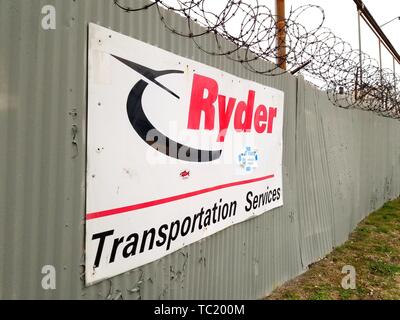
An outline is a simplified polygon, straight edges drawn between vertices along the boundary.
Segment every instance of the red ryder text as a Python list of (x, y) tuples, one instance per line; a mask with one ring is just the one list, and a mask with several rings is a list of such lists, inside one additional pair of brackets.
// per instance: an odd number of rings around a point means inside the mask
[(274, 120), (277, 115), (277, 108), (273, 107), (267, 108), (263, 103), (254, 108), (256, 92), (249, 89), (247, 101), (241, 101), (237, 102), (238, 99), (233, 97), (227, 97), (219, 93), (218, 83), (214, 79), (196, 74), (194, 74), (191, 96), (188, 123), (188, 129), (200, 130), (201, 114), (204, 113), (204, 129), (209, 130), (214, 130), (215, 124), (215, 105), (218, 104), (219, 120), (219, 132), (217, 142), (223, 142), (232, 117), (234, 114), (234, 129), (238, 132), (251, 132), (253, 125), (256, 133), (265, 133), (271, 134), (273, 130)]

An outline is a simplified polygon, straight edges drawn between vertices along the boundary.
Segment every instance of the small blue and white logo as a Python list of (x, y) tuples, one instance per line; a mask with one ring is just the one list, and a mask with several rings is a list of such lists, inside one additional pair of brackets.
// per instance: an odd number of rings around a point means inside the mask
[(257, 151), (252, 149), (251, 147), (246, 147), (246, 149), (243, 153), (239, 154), (239, 163), (246, 173), (250, 173), (254, 171), (257, 168), (258, 164), (259, 156)]

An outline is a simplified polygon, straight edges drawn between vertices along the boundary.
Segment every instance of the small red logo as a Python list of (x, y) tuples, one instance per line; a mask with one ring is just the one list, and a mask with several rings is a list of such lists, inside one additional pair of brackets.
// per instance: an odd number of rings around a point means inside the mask
[(190, 171), (184, 170), (186, 171), (184, 171), (180, 173), (180, 177), (184, 178), (185, 179), (189, 178), (190, 176)]

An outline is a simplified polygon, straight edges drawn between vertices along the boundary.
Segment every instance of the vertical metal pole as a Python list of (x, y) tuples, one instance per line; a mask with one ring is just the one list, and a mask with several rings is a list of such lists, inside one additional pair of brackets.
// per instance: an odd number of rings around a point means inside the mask
[(380, 81), (382, 86), (383, 81), (383, 77), (382, 64), (382, 58), (381, 45), (381, 41), (382, 40), (378, 39), (379, 43), (379, 59), (380, 75)]
[(358, 74), (359, 69), (357, 66), (356, 70), (355, 81), (355, 88), (354, 86), (355, 90), (354, 93), (355, 99), (357, 102), (358, 96), (358, 79), (359, 75)]
[(285, 70), (286, 70), (287, 66), (286, 65), (286, 36), (285, 13), (285, 0), (276, 0), (276, 6), (277, 26), (276, 24), (277, 32), (276, 38), (277, 46), (277, 63), (279, 67)]
[(394, 56), (393, 59), (393, 69), (394, 85), (394, 92), (395, 94), (397, 90), (396, 85), (397, 85), (396, 82), (396, 73), (395, 66), (396, 68), (395, 64), (396, 62)]
[(362, 50), (361, 33), (361, 14), (359, 10), (358, 13), (358, 28), (359, 46), (359, 70), (360, 68), (359, 75), (359, 83), (361, 89), (362, 87)]

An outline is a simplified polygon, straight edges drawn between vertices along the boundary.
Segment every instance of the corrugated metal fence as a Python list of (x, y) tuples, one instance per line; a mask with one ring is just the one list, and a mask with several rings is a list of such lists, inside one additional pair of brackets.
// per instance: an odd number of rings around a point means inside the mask
[[(361, 111), (340, 109), (332, 106), (325, 94), (312, 87), (302, 79), (288, 75), (269, 77), (254, 74), (226, 58), (207, 55), (195, 48), (192, 41), (174, 35), (164, 28), (154, 8), (135, 14), (126, 13), (116, 8), (111, 0), (0, 0), (0, 298), (61, 298), (84, 299), (120, 298), (129, 299), (188, 299), (209, 298), (246, 299), (261, 298), (277, 286), (303, 272), (309, 263), (318, 260), (344, 241), (360, 220), (387, 200), (400, 195), (400, 122)], [(285, 91), (284, 154), (284, 206), (256, 218), (231, 227), (155, 262), (86, 289), (83, 282), (84, 265), (85, 159), (87, 48), (87, 26), (91, 21), (185, 57), (205, 63), (246, 79)], [(57, 17), (57, 30), (43, 30), (41, 9), (44, 5), (55, 5)], [(57, 271), (56, 290), (43, 290), (41, 285), (43, 265), (54, 265)], [(184, 23), (180, 16), (166, 15), (175, 25)], [(206, 45), (213, 45), (205, 36), (201, 41)]]

